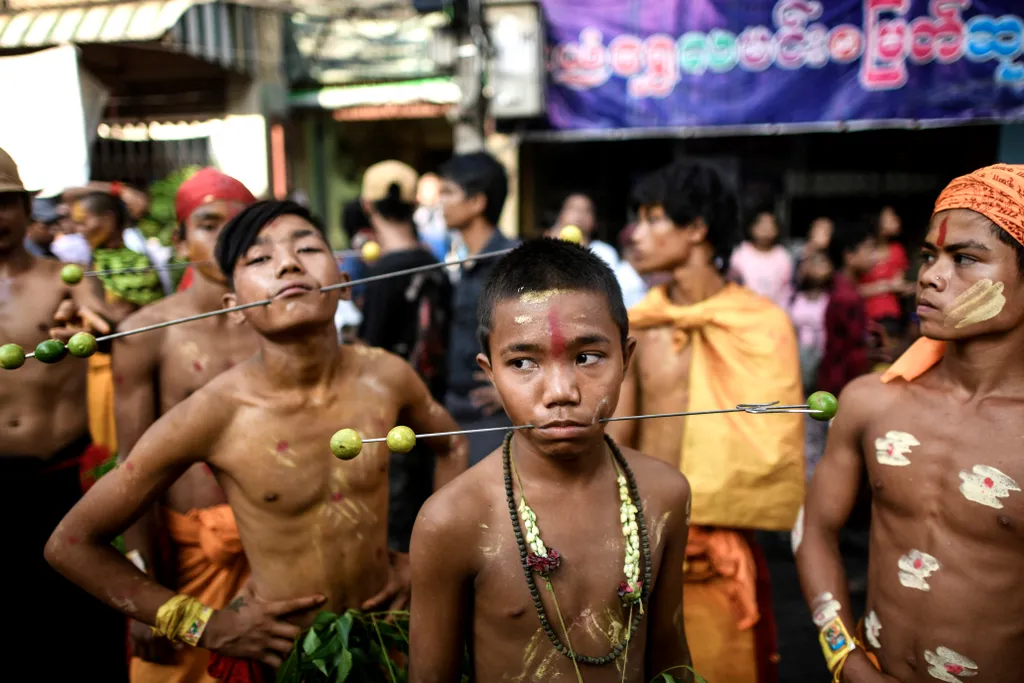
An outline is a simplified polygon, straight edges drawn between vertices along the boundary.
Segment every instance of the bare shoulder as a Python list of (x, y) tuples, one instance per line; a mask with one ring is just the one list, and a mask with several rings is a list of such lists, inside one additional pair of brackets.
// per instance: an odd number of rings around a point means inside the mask
[[(472, 550), (479, 547), (480, 524), (497, 502), (498, 492), (496, 482), (501, 482), (500, 459), (493, 454), (477, 465), (460, 474), (431, 496), (423, 505), (417, 518), (413, 534), (421, 543), (427, 541), (451, 552), (455, 552), (469, 561), (473, 562)], [(503, 497), (500, 504), (504, 505)]]
[(343, 346), (344, 352), (354, 359), (358, 377), (364, 381), (376, 385), (384, 385), (402, 397), (418, 380), (418, 376), (413, 368), (401, 357), (383, 349), (362, 344), (351, 344)]
[(670, 510), (686, 506), (690, 497), (690, 488), (688, 480), (679, 470), (664, 462), (633, 449), (619, 447), (622, 453), (633, 472), (641, 495), (651, 503), (656, 503), (660, 508)]
[(184, 292), (173, 294), (143, 307), (127, 316), (118, 326), (118, 331), (125, 331), (132, 330), (149, 325), (165, 322), (188, 315), (192, 313)]
[(874, 373), (857, 378), (850, 382), (839, 395), (837, 412), (833, 425), (856, 430), (862, 429), (876, 417), (892, 410), (901, 398), (905, 398), (908, 386), (906, 382), (900, 379), (889, 383), (882, 383), (880, 373)]

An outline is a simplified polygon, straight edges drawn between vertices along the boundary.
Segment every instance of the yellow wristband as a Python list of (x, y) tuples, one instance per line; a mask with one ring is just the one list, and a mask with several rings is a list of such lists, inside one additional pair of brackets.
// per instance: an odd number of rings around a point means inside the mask
[(183, 595), (175, 595), (157, 610), (156, 624), (153, 628), (154, 633), (167, 638), (172, 641), (184, 643), (194, 647), (198, 644), (213, 612), (212, 608), (206, 606), (198, 600), (192, 597)]
[(823, 626), (819, 634), (819, 640), (829, 671), (834, 674), (839, 671), (849, 655), (856, 647), (854, 640), (846, 629), (840, 617), (837, 616)]

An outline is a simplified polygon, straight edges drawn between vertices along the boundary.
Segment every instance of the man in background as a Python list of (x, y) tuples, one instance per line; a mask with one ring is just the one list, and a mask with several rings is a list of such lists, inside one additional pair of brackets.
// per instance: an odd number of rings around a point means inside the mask
[[(480, 293), (496, 260), (488, 259), (463, 264), (453, 294), (451, 333), (448, 354), (448, 382), (445, 404), (454, 419), (465, 429), (511, 426), (496, 391), (476, 362), (479, 346), (477, 335), (477, 307)], [(467, 256), (513, 248), (516, 243), (503, 235), (496, 227), (508, 193), (508, 178), (504, 167), (492, 156), (484, 152), (454, 156), (440, 171), (442, 181), (440, 197), (446, 223), (450, 229), (457, 232)], [(470, 465), (476, 464), (501, 444), (504, 434), (499, 431), (467, 435), (470, 443)]]

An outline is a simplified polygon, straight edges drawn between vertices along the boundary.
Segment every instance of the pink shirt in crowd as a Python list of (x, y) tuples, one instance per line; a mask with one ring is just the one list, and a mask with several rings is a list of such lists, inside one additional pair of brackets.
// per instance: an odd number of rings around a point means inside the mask
[(814, 349), (820, 354), (824, 354), (825, 344), (825, 318), (829, 297), (826, 293), (820, 293), (815, 299), (809, 298), (805, 292), (800, 292), (795, 295), (789, 308), (789, 313), (797, 333), (800, 349)]
[(777, 245), (767, 252), (759, 250), (749, 242), (745, 241), (733, 252), (730, 261), (730, 270), (740, 278), (742, 284), (757, 293), (770, 299), (784, 309), (788, 309), (792, 291), (791, 286), (793, 275), (793, 261), (788, 251), (781, 245)]

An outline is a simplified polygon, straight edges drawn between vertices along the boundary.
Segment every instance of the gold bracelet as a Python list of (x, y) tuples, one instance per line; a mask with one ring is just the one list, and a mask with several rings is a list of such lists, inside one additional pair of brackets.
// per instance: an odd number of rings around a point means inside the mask
[(175, 642), (181, 642), (196, 647), (213, 613), (213, 609), (205, 605), (195, 598), (184, 595), (175, 595), (158, 609), (156, 617), (156, 624), (153, 628), (154, 633)]

